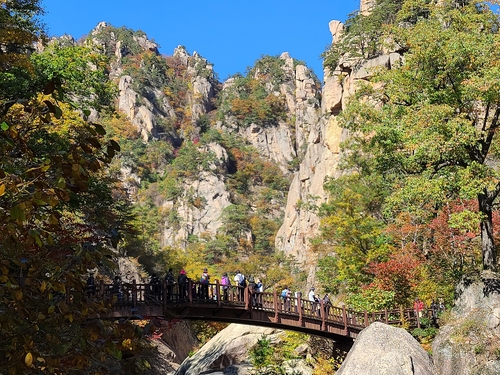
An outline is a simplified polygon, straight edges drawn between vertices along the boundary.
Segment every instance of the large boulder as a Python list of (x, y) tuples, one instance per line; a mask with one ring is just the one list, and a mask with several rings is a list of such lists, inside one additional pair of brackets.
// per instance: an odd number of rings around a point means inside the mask
[(249, 355), (249, 349), (256, 345), (258, 341), (264, 334), (270, 341), (277, 341), (280, 331), (270, 328), (258, 327), (236, 324), (231, 324), (215, 336), (198, 351), (193, 355), (185, 360), (177, 370), (174, 375), (197, 375), (203, 373), (217, 373), (217, 370), (232, 368), (236, 374), (245, 374), (249, 373), (251, 366)]
[(484, 272), (480, 275), (466, 278), (457, 286), (455, 303), (446, 324), (442, 326), (432, 345), (434, 362), (440, 375), (463, 375), (476, 374), (487, 375), (500, 374), (500, 275), (490, 272)]
[(336, 375), (432, 375), (436, 374), (436, 370), (429, 355), (411, 335), (406, 330), (390, 326), (379, 322), (376, 322), (371, 324), (360, 333)]

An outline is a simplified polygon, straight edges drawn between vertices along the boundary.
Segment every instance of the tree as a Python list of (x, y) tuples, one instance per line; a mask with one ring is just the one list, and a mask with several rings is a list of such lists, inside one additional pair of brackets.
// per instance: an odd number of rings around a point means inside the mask
[(500, 52), (496, 46), (500, 41), (498, 17), (480, 0), (426, 4), (425, 17), (417, 18), (415, 23), (406, 22), (408, 15), (405, 5), (390, 30), (391, 40), (396, 40), (404, 54), (404, 63), (388, 71), (379, 72), (373, 81), (379, 85), (364, 85), (342, 114), (342, 124), (353, 133), (346, 146), (358, 160), (357, 165), (362, 170), (367, 165), (393, 184), (393, 193), (386, 203), (386, 210), (392, 214), (407, 210), (418, 211), (422, 221), (429, 220), (435, 210), (455, 198), (477, 198), (480, 215), (481, 245), (484, 270), (497, 270), (492, 217), (494, 206), (500, 192), (500, 176), (495, 161), (499, 157), (497, 134), (500, 112)]
[(5, 0), (0, 3), (0, 100), (9, 99), (16, 99), (20, 97), (26, 98), (26, 93), (32, 94), (37, 91), (33, 89), (33, 70), (30, 61), (28, 52), (33, 51), (33, 46), (36, 41), (44, 35), (43, 25), (39, 21), (37, 17), (43, 14), (43, 9), (39, 6), (40, 0), (26, 0), (22, 1), (12, 0)]
[(332, 179), (325, 184), (325, 189), (329, 194), (329, 201), (321, 205), (319, 210), (321, 235), (313, 241), (314, 248), (320, 255), (318, 277), (327, 290), (341, 293), (357, 291), (362, 285), (371, 282), (372, 276), (368, 271), (368, 266), (371, 262), (385, 259), (390, 250), (383, 235), (384, 222), (380, 220), (380, 204), (382, 200), (384, 190), (380, 181), (363, 177), (357, 174), (350, 174), (337, 179)]
[(90, 109), (101, 110), (111, 110), (117, 87), (108, 78), (108, 66), (109, 58), (99, 51), (96, 46), (80, 46), (71, 44), (66, 45), (63, 40), (54, 40), (44, 47), (42, 52), (31, 54), (31, 61), (35, 75), (34, 79), (36, 83), (35, 88), (40, 91), (47, 82), (53, 81), (59, 84), (59, 89), (55, 92), (57, 99), (70, 103), (76, 108), (83, 108), (87, 114)]

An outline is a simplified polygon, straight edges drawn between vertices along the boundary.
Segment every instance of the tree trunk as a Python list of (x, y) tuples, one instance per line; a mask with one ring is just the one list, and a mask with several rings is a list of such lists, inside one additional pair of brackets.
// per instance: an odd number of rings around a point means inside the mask
[(492, 213), (493, 201), (499, 193), (495, 192), (489, 192), (485, 190), (485, 192), (478, 195), (479, 209), (482, 214), (480, 226), (481, 234), (481, 246), (483, 262), (483, 269), (496, 272), (497, 268), (496, 261), (496, 252), (493, 234), (493, 228)]

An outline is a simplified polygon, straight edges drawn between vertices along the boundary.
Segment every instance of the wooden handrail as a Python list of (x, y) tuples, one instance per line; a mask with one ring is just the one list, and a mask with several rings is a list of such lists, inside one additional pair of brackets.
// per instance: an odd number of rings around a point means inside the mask
[[(302, 299), (300, 295), (296, 297), (290, 297), (286, 303), (281, 300), (278, 291), (253, 293), (247, 287), (243, 289), (238, 286), (231, 286), (228, 291), (228, 299), (222, 297), (221, 284), (217, 281), (207, 287), (213, 292), (206, 296), (203, 289), (199, 288), (200, 283), (187, 280), (187, 299), (184, 294), (184, 288), (180, 288), (178, 283), (170, 284), (164, 282), (159, 286), (163, 288), (160, 294), (149, 284), (137, 284), (135, 280), (130, 283), (126, 283), (117, 288), (111, 284), (105, 284), (101, 279), (97, 294), (87, 298), (102, 298), (115, 304), (117, 310), (121, 306), (129, 306), (136, 311), (141, 307), (156, 306), (161, 309), (151, 308), (145, 309), (149, 315), (152, 311), (157, 316), (164, 316), (169, 309), (179, 306), (207, 307), (212, 306), (218, 310), (225, 309), (232, 309), (236, 311), (235, 320), (245, 312), (253, 314), (257, 320), (266, 315), (276, 324), (288, 324), (291, 320), (295, 326), (304, 327), (316, 326), (319, 331), (329, 331), (334, 326), (346, 336), (351, 336), (373, 322), (378, 321), (391, 325), (401, 326), (406, 321), (412, 329), (421, 325), (421, 319), (412, 308), (402, 308), (391, 310), (386, 309), (376, 312), (358, 311), (349, 309), (344, 305), (339, 307), (329, 305), (327, 312), (324, 302), (315, 303)], [(73, 298), (68, 291), (65, 297), (68, 301)], [(430, 316), (430, 309), (422, 311)], [(239, 297), (242, 291), (244, 301)], [(215, 316), (206, 315), (209, 320)], [(224, 316), (232, 316), (226, 312)]]

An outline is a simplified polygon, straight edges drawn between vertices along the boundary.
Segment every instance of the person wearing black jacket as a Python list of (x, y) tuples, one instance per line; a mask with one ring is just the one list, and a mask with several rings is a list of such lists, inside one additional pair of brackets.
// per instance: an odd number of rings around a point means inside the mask
[(175, 283), (175, 279), (174, 277), (172, 268), (169, 268), (165, 276), (166, 291), (166, 295), (167, 301), (172, 300), (173, 288)]
[(179, 298), (180, 300), (184, 300), (188, 297), (187, 293), (187, 289), (188, 279), (186, 273), (184, 269), (181, 269), (181, 270), (178, 276), (177, 281), (179, 285)]

